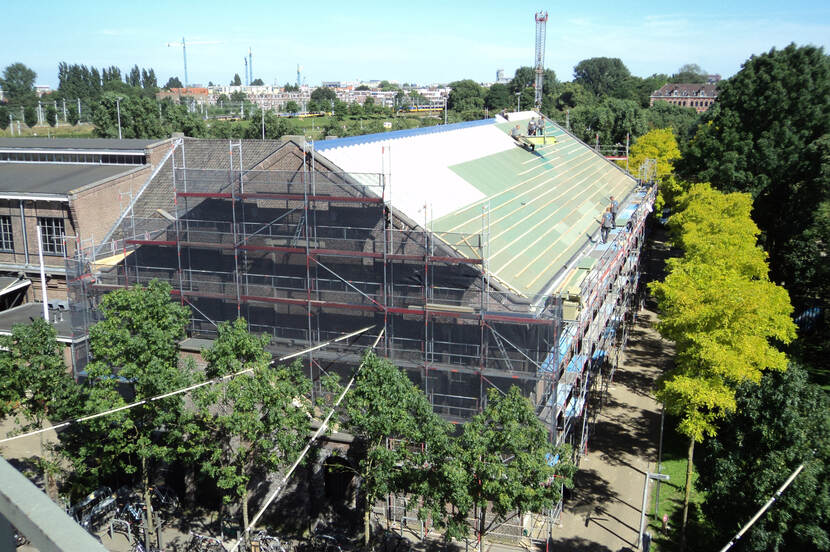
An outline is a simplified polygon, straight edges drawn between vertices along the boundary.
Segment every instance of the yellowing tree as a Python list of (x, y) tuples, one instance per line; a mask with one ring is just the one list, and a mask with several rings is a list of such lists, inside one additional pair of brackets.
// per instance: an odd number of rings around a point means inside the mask
[(635, 175), (639, 173), (641, 165), (648, 159), (656, 160), (657, 179), (660, 187), (660, 193), (656, 202), (656, 208), (659, 213), (666, 202), (670, 202), (685, 190), (682, 182), (677, 181), (674, 175), (674, 161), (680, 159), (681, 155), (672, 128), (664, 128), (662, 129), (654, 129), (639, 137), (630, 149), (628, 161), (629, 171)]
[(674, 368), (663, 375), (659, 383), (658, 396), (669, 412), (680, 417), (678, 431), (689, 438), (688, 460), (682, 531), (685, 531), (692, 477), (694, 444), (717, 433), (717, 422), (736, 409), (735, 389), (738, 384), (748, 381), (758, 383), (764, 370), (786, 370), (787, 357), (775, 347), (775, 342), (788, 343), (795, 338), (795, 326), (791, 318), (792, 308), (787, 290), (769, 281), (765, 252), (756, 245), (758, 229), (750, 217), (751, 200), (747, 194), (724, 194), (714, 190), (707, 184), (695, 184), (676, 201), (681, 210), (669, 220), (675, 240), (684, 250), (684, 256), (667, 262), (669, 272), (664, 281), (650, 284), (661, 311), (658, 329), (663, 336), (676, 342), (677, 354)]

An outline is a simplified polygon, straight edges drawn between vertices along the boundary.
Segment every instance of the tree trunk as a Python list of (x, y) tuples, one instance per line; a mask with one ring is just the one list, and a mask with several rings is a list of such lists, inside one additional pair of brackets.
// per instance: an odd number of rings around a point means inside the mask
[(364, 548), (368, 549), (370, 538), (371, 522), (370, 518), (372, 505), (369, 501), (367, 496), (367, 500), (364, 512)]
[(483, 538), (486, 529), (485, 525), (486, 521), (487, 502), (481, 508), (480, 520), (478, 534), (478, 550), (481, 551), (483, 544)]
[(691, 492), (693, 468), (693, 457), (695, 441), (692, 437), (689, 444), (687, 462), (686, 481), (685, 492), (682, 515), (681, 528), (681, 552), (685, 552), (686, 542), (686, 527), (688, 515), (688, 510)]
[(242, 500), (243, 527), (243, 531), (248, 528), (249, 522), (248, 501), (249, 497), (249, 493), (246, 487), (243, 493)]
[(149, 477), (146, 458), (142, 457), (141, 465), (142, 469), (142, 475), (145, 507), (147, 514), (147, 525), (146, 529), (148, 542), (153, 542), (154, 528), (152, 505), (149, 484)]

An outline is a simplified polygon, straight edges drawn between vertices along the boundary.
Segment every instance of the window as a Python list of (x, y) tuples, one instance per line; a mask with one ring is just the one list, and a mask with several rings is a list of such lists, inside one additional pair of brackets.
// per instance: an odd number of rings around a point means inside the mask
[(14, 251), (14, 243), (12, 229), (11, 216), (7, 215), (2, 215), (0, 218), (0, 250), (5, 251)]
[(65, 234), (64, 220), (62, 218), (46, 217), (38, 217), (37, 221), (41, 229), (43, 254), (64, 255), (64, 242), (63, 238)]

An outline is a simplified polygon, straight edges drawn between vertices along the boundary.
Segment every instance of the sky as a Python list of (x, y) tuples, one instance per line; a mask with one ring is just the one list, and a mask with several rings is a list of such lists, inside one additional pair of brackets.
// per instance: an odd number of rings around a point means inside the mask
[(161, 86), (173, 75), (184, 81), (181, 39), (187, 40), (188, 82), (228, 84), (235, 73), (244, 74), (243, 58), (253, 50), (253, 75), (270, 85), (296, 81), (297, 64), (303, 65), (302, 82), (316, 86), (322, 81), (388, 80), (421, 84), (440, 83), (466, 78), (481, 82), (493, 82), (498, 68), (511, 77), (517, 67), (534, 65), (535, 12), (548, 11), (545, 65), (562, 80), (571, 80), (575, 64), (590, 57), (620, 57), (634, 75), (671, 74), (685, 63), (696, 63), (708, 72), (728, 77), (737, 72), (748, 57), (790, 44), (822, 46), (830, 52), (830, 3), (818, 0), (793, 0), (789, 2), (701, 0), (693, 3), (600, 1), (582, 2), (504, 0), (500, 2), (455, 0), (406, 2), (388, 1), (242, 2), (122, 1), (46, 0), (34, 11), (26, 1), (4, 4), (0, 54), (0, 69), (19, 61), (37, 71), (36, 83), (56, 87), (59, 61), (102, 67), (116, 65), (124, 71), (135, 65), (154, 69)]

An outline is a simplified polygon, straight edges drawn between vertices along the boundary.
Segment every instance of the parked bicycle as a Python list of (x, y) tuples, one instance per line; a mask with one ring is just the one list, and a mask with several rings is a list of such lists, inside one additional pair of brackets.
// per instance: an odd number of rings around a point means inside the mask
[(217, 538), (205, 535), (201, 535), (191, 531), (190, 534), (191, 538), (187, 550), (190, 552), (227, 552), (221, 541)]

